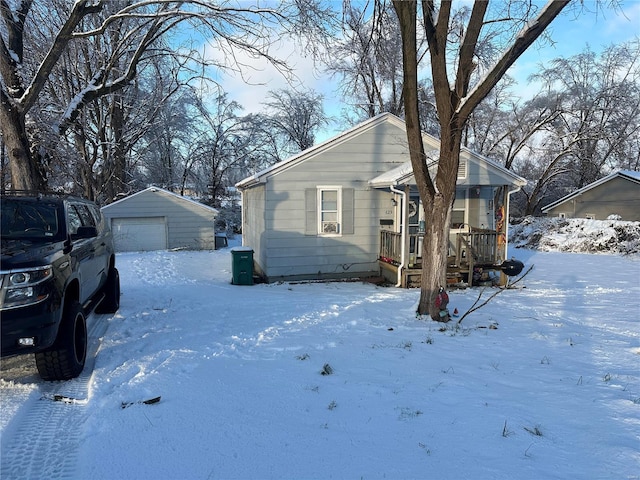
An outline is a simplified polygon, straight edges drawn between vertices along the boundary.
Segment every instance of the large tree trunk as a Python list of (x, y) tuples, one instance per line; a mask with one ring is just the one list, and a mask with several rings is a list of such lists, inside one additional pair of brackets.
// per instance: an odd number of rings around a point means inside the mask
[(421, 280), (421, 294), (417, 312), (421, 314), (428, 314), (435, 320), (441, 320), (440, 309), (436, 307), (435, 300), (440, 288), (446, 286), (446, 271), (449, 243), (449, 224), (451, 208), (455, 197), (455, 189), (461, 137), (460, 131), (455, 131), (452, 125), (445, 125), (441, 131), (441, 144), (438, 171), (435, 182), (431, 178), (426, 160), (420, 125), (417, 71), (418, 67), (416, 32), (416, 9), (415, 2), (403, 2), (394, 3), (400, 20), (403, 49), (405, 116), (409, 149), (414, 175), (423, 206), (426, 228), (422, 250), (423, 265)]
[(128, 191), (127, 184), (127, 159), (128, 145), (124, 138), (126, 124), (124, 106), (124, 100), (118, 95), (114, 103), (111, 123), (112, 121), (114, 147), (113, 148), (113, 174), (110, 179), (111, 198), (115, 199), (119, 193)]
[[(440, 309), (436, 306), (435, 299), (440, 289), (446, 287), (447, 262), (449, 250), (449, 239), (451, 211), (455, 197), (457, 172), (458, 168), (462, 134), (461, 129), (455, 125), (453, 118), (451, 124), (442, 130), (438, 172), (435, 181), (435, 191), (427, 196), (427, 202), (423, 200), (423, 204), (426, 227), (422, 251), (423, 264), (421, 280), (421, 295), (418, 310), (420, 314), (428, 314), (435, 320), (449, 320), (440, 316)], [(415, 176), (420, 190), (431, 192), (427, 178)]]
[[(461, 141), (461, 130), (449, 125), (442, 131), (438, 171), (434, 183), (429, 172), (424, 153), (417, 156), (411, 154), (414, 174), (422, 202), (426, 227), (423, 241), (422, 254), (423, 263), (421, 279), (421, 293), (418, 309), (419, 314), (429, 314), (435, 321), (441, 321), (440, 310), (436, 305), (435, 300), (440, 289), (446, 287), (446, 275), (449, 246), (450, 217), (455, 195), (457, 174)], [(407, 109), (407, 132), (410, 145), (414, 145), (420, 152), (424, 151), (419, 124), (417, 102), (415, 108)], [(419, 126), (415, 129), (414, 122)]]
[(450, 209), (448, 204), (442, 196), (438, 195), (432, 204), (424, 207), (426, 226), (422, 250), (421, 294), (417, 313), (424, 314), (429, 314), (433, 320), (443, 320), (440, 316), (440, 309), (436, 307), (435, 300), (440, 288), (446, 286), (446, 271), (448, 254)]
[(105, 198), (108, 204), (115, 201), (120, 193), (129, 193), (129, 188), (127, 184), (127, 154), (129, 146), (124, 138), (126, 123), (122, 99), (116, 96), (113, 100), (110, 110), (109, 121), (109, 127), (104, 127), (111, 129), (111, 137), (107, 141), (107, 134), (103, 131), (102, 133), (106, 147), (103, 152), (103, 165), (101, 175), (102, 180), (101, 193)]
[(29, 148), (26, 131), (25, 118), (12, 106), (10, 100), (4, 94), (0, 103), (0, 124), (2, 124), (2, 137), (7, 150), (11, 180), (11, 190), (46, 191), (46, 180), (41, 169), (38, 164), (37, 160), (32, 157)]

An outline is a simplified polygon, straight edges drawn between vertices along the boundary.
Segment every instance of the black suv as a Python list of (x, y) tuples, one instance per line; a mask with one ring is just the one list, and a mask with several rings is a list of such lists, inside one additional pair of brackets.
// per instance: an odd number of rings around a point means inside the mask
[(65, 380), (79, 376), (84, 367), (87, 349), (87, 333), (86, 318), (93, 309), (98, 313), (114, 313), (119, 309), (120, 289), (119, 275), (116, 268), (112, 235), (98, 207), (93, 203), (83, 199), (58, 194), (7, 194), (0, 197), (1, 223), (0, 297), (1, 357), (35, 352), (36, 366), (41, 377), (46, 380)]

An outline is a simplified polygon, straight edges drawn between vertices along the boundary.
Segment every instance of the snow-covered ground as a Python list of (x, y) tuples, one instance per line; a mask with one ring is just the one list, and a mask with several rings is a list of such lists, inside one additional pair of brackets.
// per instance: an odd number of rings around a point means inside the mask
[[(228, 249), (211, 252), (160, 252), (120, 254), (118, 258), (123, 298), (117, 315), (91, 316), (92, 359), (81, 377), (70, 382), (50, 383), (38, 379), (32, 359), (3, 359), (0, 375), (1, 479), (15, 479), (426, 479), (639, 479), (640, 470), (640, 259), (637, 255), (581, 254), (512, 249), (511, 254), (534, 268), (516, 288), (504, 291), (486, 306), (465, 318), (459, 328), (415, 317), (419, 291), (350, 283), (231, 285), (231, 255)], [(450, 292), (451, 306), (464, 313), (482, 292), (478, 288)], [(160, 396), (156, 403), (142, 403)]]

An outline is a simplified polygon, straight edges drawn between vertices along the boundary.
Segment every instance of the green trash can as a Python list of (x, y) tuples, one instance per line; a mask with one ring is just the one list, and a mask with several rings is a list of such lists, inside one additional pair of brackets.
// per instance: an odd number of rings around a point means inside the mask
[(232, 259), (232, 284), (237, 285), (253, 285), (253, 249), (244, 246), (242, 247), (235, 247), (231, 249)]

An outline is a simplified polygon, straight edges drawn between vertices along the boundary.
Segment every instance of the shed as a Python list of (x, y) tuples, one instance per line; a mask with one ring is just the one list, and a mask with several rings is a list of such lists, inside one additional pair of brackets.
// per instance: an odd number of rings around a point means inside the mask
[(625, 221), (640, 221), (640, 172), (627, 170), (618, 170), (542, 208), (542, 212), (550, 216), (566, 218), (584, 218), (598, 220), (604, 220), (613, 215)]
[(101, 209), (112, 230), (117, 251), (147, 251), (171, 249), (211, 250), (215, 249), (215, 220), (218, 213), (216, 209), (158, 187), (150, 187), (106, 206)]

